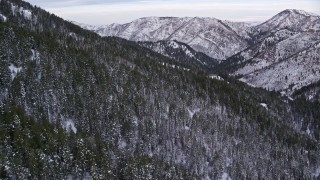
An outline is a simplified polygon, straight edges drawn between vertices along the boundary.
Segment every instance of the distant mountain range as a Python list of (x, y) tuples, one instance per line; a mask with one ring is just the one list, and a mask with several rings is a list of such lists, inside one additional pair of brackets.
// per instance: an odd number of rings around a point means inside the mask
[(148, 17), (146, 18), (142, 18), (126, 24), (113, 24), (106, 26), (99, 27), (82, 25), (82, 27), (92, 30), (102, 36), (115, 36), (134, 41), (149, 41), (153, 42), (167, 40), (176, 40), (189, 45), (191, 47), (196, 50), (204, 53), (216, 59), (223, 60), (248, 46), (250, 42), (250, 31), (251, 29), (249, 25), (245, 23), (236, 23), (227, 21), (223, 21), (213, 18), (185, 17), (187, 18), (167, 17)]
[(215, 69), (219, 71), (224, 71), (240, 78), (240, 80), (257, 87), (261, 87), (271, 90), (280, 91), (290, 96), (294, 91), (320, 80), (319, 46), (320, 38), (320, 16), (300, 10), (289, 9), (281, 12), (265, 22), (257, 25), (250, 25), (247, 23), (223, 21), (213, 18), (197, 18), (155, 17), (142, 18), (126, 24), (115, 24), (104, 26), (98, 26), (80, 25), (85, 28), (93, 31), (102, 36), (115, 36), (134, 41), (146, 42), (140, 44), (166, 56), (171, 56), (175, 53), (167, 53), (172, 43), (176, 44), (180, 42), (191, 47), (196, 51), (203, 53), (212, 58), (212, 63), (208, 62), (208, 58), (196, 58), (190, 61), (190, 48), (183, 57), (185, 62), (196, 64), (203, 67), (207, 64), (210, 64), (205, 69), (212, 68), (212, 65), (217, 65)]

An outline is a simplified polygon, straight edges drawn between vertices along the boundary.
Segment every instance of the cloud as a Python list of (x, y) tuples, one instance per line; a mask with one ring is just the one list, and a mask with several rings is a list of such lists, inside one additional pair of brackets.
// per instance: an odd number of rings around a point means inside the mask
[(248, 0), (240, 0), (236, 1), (230, 0), (154, 0), (93, 0), (57, 0), (53, 1), (45, 0), (30, 0), (31, 3), (39, 5), (49, 11), (67, 19), (90, 24), (126, 23), (138, 18), (149, 16), (174, 16), (183, 17), (187, 16), (210, 17), (235, 21), (263, 21), (285, 9), (301, 9), (320, 14), (320, 1), (316, 0), (308, 0), (304, 1), (296, 0), (262, 0), (258, 1)]
[[(110, 5), (114, 4), (133, 3), (137, 3), (146, 2), (148, 1), (140, 0), (53, 0), (55, 1), (49, 0), (30, 0), (29, 2), (36, 5), (43, 7), (52, 8), (66, 7), (75, 6), (94, 5)], [(171, 0), (163, 0), (163, 2), (169, 1)]]

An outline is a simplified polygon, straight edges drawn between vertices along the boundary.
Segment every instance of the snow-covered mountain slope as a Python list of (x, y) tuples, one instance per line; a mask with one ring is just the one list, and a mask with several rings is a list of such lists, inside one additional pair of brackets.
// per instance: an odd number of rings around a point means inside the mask
[[(319, 59), (320, 49), (320, 41), (318, 43), (284, 60), (274, 63), (268, 64), (267, 60), (261, 59), (256, 59), (257, 61), (253, 63), (261, 67), (253, 72), (246, 74), (241, 79), (242, 81), (250, 83), (255, 85), (259, 87), (263, 87), (270, 90), (281, 91), (285, 91), (285, 93), (290, 95), (296, 90), (315, 82), (320, 79), (320, 63)], [(248, 66), (244, 67), (251, 70), (252, 66)]]
[[(312, 32), (303, 32), (296, 34), (292, 31), (282, 30), (265, 39), (260, 43), (246, 50), (227, 60), (227, 61), (232, 62), (231, 71), (234, 75), (238, 75), (242, 76), (241, 80), (256, 86), (278, 91), (285, 91), (289, 94), (302, 87), (318, 81), (320, 78), (320, 60), (319, 62), (320, 54), (320, 31)], [(285, 40), (287, 36), (291, 36)]]
[(154, 42), (162, 40), (176, 40), (187, 44), (196, 50), (204, 53), (216, 59), (223, 60), (239, 51), (244, 49), (248, 46), (250, 39), (249, 32), (251, 32), (251, 28), (248, 24), (235, 22), (223, 21), (214, 18), (184, 17), (186, 18), (170, 17), (148, 17), (146, 18), (142, 18), (126, 24), (112, 24), (108, 26), (96, 27), (94, 26), (80, 25), (84, 28), (92, 30), (102, 36), (115, 36), (134, 41), (150, 41)]
[(257, 40), (265, 38), (276, 31), (283, 29), (289, 29), (289, 30), (298, 32), (302, 31), (306, 31), (313, 27), (316, 23), (314, 22), (319, 20), (319, 15), (303, 11), (304, 10), (287, 9), (274, 16), (270, 19), (263, 23), (254, 27), (255, 31), (255, 36), (258, 36)]
[(264, 23), (255, 27), (260, 33), (259, 37), (257, 36), (258, 41), (253, 45), (241, 52), (229, 58), (221, 64), (220, 68), (224, 68), (230, 73), (241, 78), (241, 80), (254, 86), (261, 87), (271, 90), (282, 91), (286, 92), (287, 95), (291, 95), (296, 90), (320, 80), (320, 61), (319, 63), (320, 55), (319, 45), (320, 41), (320, 32), (318, 28), (320, 24), (319, 16), (314, 15), (298, 10), (285, 10)]
[[(234, 73), (238, 75), (248, 74), (284, 60), (296, 55), (299, 55), (299, 52), (303, 51), (313, 46), (320, 41), (319, 32), (305, 32), (297, 33), (287, 30), (281, 30), (270, 36), (266, 38), (261, 42), (252, 47), (245, 50), (235, 56), (237, 59), (241, 59), (240, 64), (241, 62), (244, 66), (238, 69)], [(232, 58), (230, 59), (235, 63), (239, 63)]]
[(170, 58), (180, 63), (184, 64), (188, 66), (196, 67), (202, 69), (209, 70), (213, 67), (218, 64), (217, 60), (210, 57), (203, 53), (196, 51), (186, 44), (173, 40), (174, 41), (169, 41), (147, 42), (139, 42), (139, 44), (152, 50)]

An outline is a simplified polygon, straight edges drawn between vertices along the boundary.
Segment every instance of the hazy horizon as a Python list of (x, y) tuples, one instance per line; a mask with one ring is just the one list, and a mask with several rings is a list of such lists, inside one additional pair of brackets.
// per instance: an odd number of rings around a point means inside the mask
[(36, 5), (67, 20), (94, 25), (99, 25), (115, 23), (127, 23), (139, 18), (155, 16), (158, 17), (213, 17), (223, 20), (249, 22), (261, 22), (266, 20), (278, 13), (286, 9), (300, 9), (309, 12), (320, 14), (320, 2), (313, 0), (302, 1), (296, 0), (272, 0), (268, 1), (264, 0), (260, 1), (244, 0), (240, 0), (235, 2), (230, 0), (201, 0), (197, 1), (191, 0), (158, 0), (154, 1), (146, 0), (110, 0), (106, 1), (100, 0), (58, 0), (54, 1), (44, 0), (26, 0), (32, 4)]

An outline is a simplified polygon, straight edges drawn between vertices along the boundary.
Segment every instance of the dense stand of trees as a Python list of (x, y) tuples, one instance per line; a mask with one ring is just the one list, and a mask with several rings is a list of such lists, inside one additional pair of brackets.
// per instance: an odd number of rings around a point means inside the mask
[[(26, 19), (18, 12), (11, 12), (11, 4), (7, 1), (0, 1), (0, 12), (9, 18), (7, 23), (0, 22), (0, 152), (0, 178), (37, 179), (51, 179), (91, 177), (97, 179), (196, 179), (205, 178), (218, 179), (225, 173), (233, 179), (275, 179), (279, 178), (298, 179), (311, 179), (320, 163), (319, 138), (319, 126), (312, 126), (320, 122), (315, 108), (301, 109), (301, 106), (316, 107), (308, 101), (287, 103), (279, 94), (249, 87), (226, 75), (223, 80), (210, 79), (207, 73), (195, 68), (190, 71), (183, 70), (182, 65), (134, 43), (117, 38), (102, 38), (92, 33), (21, 1), (10, 1), (16, 5), (31, 10), (33, 15), (31, 19)], [(21, 68), (13, 78), (9, 65)], [(310, 134), (304, 133), (303, 129), (306, 125), (315, 128), (309, 128)], [(176, 69), (161, 63), (174, 64)], [(267, 108), (260, 104), (267, 104)], [(301, 121), (307, 119), (311, 121)]]

